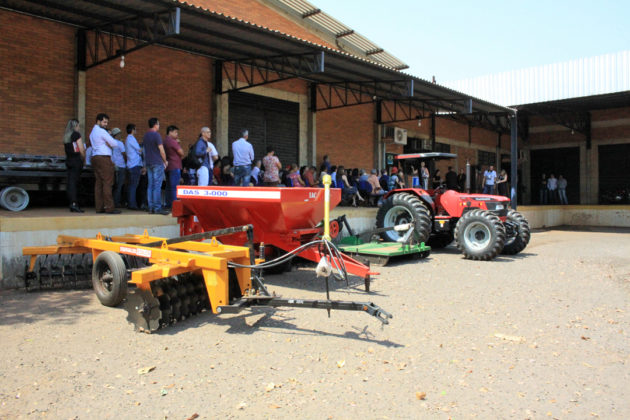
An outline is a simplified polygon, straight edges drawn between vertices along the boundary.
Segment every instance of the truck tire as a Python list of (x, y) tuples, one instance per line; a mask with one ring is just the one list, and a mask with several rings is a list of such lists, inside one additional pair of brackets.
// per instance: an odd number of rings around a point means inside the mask
[(530, 239), (530, 230), (528, 222), (522, 214), (514, 210), (509, 210), (507, 216), (507, 222), (510, 222), (518, 226), (517, 230), (511, 235), (506, 237), (505, 243), (501, 254), (514, 255), (522, 251), (527, 245)]
[(115, 307), (123, 301), (127, 294), (127, 276), (125, 264), (121, 256), (113, 251), (104, 251), (94, 260), (92, 272), (92, 280), (93, 288), (99, 300), (104, 306)]
[(427, 245), (434, 249), (439, 249), (444, 248), (450, 244), (454, 239), (453, 232), (446, 232), (444, 233), (440, 233), (431, 235), (428, 241)]
[(495, 215), (484, 210), (473, 210), (464, 214), (458, 222), (455, 228), (455, 238), (457, 246), (467, 259), (487, 261), (493, 259), (500, 253), (503, 248), (505, 240), (505, 229), (500, 219)]
[(29, 193), (22, 188), (13, 186), (10, 186), (5, 188), (0, 191), (0, 206), (10, 211), (18, 212), (24, 210), (28, 206), (29, 202)]
[[(415, 240), (418, 242), (427, 242), (431, 232), (431, 219), (430, 212), (426, 205), (415, 195), (408, 193), (396, 193), (387, 198), (383, 204), (379, 209), (376, 218), (376, 228), (390, 227), (415, 221)], [(400, 237), (404, 236), (405, 232), (399, 232), (392, 230), (380, 233), (383, 240), (390, 242), (396, 242)]]

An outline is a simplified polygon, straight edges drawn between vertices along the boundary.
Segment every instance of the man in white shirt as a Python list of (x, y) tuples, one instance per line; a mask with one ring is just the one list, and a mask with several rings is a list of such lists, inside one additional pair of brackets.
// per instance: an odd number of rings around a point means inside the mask
[(96, 123), (89, 136), (92, 149), (91, 163), (94, 170), (95, 182), (95, 208), (97, 213), (120, 214), (120, 210), (115, 209), (112, 192), (112, 188), (114, 180), (114, 165), (111, 160), (112, 149), (118, 146), (115, 139), (110, 136), (106, 129), (110, 118), (105, 113), (99, 113), (96, 118)]
[(488, 171), (487, 169), (484, 173), (484, 181), (483, 194), (493, 194), (494, 192), (495, 180), (497, 176), (496, 172), (494, 169), (493, 165), (490, 165)]
[(550, 176), (547, 180), (547, 186), (550, 204), (557, 204), (558, 202), (557, 188), (558, 188), (557, 178), (555, 178), (554, 174), (550, 174)]
[(241, 138), (236, 141), (232, 144), (232, 150), (234, 158), (233, 166), (234, 164), (235, 185), (249, 186), (249, 184), (251, 173), (251, 164), (254, 159), (254, 151), (252, 145), (247, 141), (248, 137), (248, 130), (242, 130), (241, 134)]
[(202, 186), (207, 186), (212, 183), (213, 175), (214, 162), (218, 160), (218, 153), (215, 147), (211, 142), (211, 131), (209, 127), (202, 127), (201, 132), (201, 136), (195, 145), (195, 155), (202, 160), (201, 166), (197, 170), (197, 185)]

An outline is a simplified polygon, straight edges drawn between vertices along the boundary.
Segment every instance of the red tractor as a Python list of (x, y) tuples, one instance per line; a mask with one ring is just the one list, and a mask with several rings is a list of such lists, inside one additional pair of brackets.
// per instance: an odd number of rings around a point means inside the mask
[[(384, 196), (384, 201), (377, 214), (376, 223), (377, 228), (386, 228), (414, 221), (415, 239), (419, 242), (425, 242), (434, 249), (445, 247), (455, 240), (458, 248), (463, 252), (466, 258), (476, 260), (490, 260), (496, 257), (499, 253), (511, 255), (521, 252), (527, 245), (530, 239), (530, 231), (528, 223), (522, 214), (508, 208), (510, 203), (509, 199), (503, 196), (461, 193), (455, 190), (447, 190), (444, 184), (431, 189), (424, 189), (422, 185), (416, 185), (412, 188), (406, 188), (409, 184), (405, 178), (422, 174), (414, 175), (414, 168), (419, 168), (422, 161), (453, 159), (458, 155), (447, 153), (416, 153), (399, 155), (394, 159), (403, 164), (402, 174), (397, 174), (404, 179), (405, 188), (392, 190)], [(396, 230), (381, 232), (381, 237), (386, 241), (396, 241), (400, 235)]]

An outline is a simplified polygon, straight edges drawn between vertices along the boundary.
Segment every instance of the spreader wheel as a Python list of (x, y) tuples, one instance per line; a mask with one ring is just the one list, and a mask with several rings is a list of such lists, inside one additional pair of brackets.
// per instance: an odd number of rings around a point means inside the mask
[(120, 255), (112, 251), (105, 251), (98, 255), (94, 262), (92, 270), (92, 282), (93, 288), (100, 302), (105, 306), (114, 307), (121, 303), (127, 294), (127, 277), (125, 264)]

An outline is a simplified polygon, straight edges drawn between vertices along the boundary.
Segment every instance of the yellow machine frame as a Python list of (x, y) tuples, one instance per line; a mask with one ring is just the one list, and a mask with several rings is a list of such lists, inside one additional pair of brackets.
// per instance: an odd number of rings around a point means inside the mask
[[(152, 281), (189, 272), (200, 272), (203, 276), (212, 310), (216, 315), (218, 306), (229, 305), (229, 282), (228, 261), (243, 265), (250, 265), (250, 250), (246, 247), (221, 244), (214, 237), (208, 242), (187, 241), (168, 245), (165, 238), (149, 236), (146, 230), (143, 235), (132, 235), (114, 236), (106, 240), (100, 233), (93, 239), (60, 235), (57, 239), (57, 245), (38, 247), (23, 247), (23, 255), (30, 255), (29, 271), (33, 271), (38, 255), (91, 253), (94, 261), (104, 250), (148, 259), (152, 265), (133, 271), (129, 283), (135, 284), (138, 289), (150, 291)], [(251, 268), (234, 268), (242, 294), (246, 296), (251, 290)], [(161, 247), (148, 247), (142, 245), (162, 241)]]

